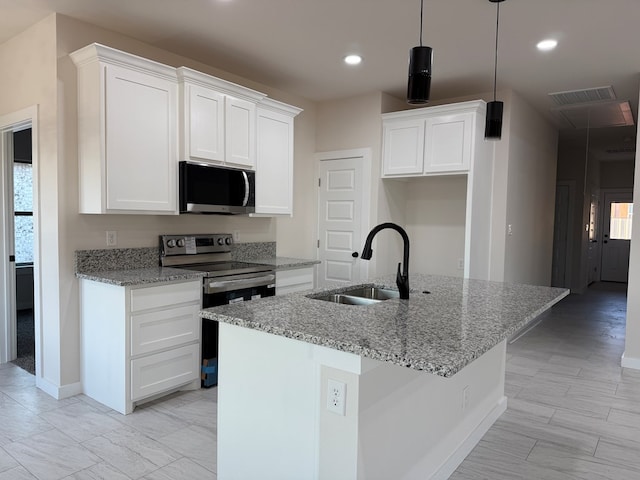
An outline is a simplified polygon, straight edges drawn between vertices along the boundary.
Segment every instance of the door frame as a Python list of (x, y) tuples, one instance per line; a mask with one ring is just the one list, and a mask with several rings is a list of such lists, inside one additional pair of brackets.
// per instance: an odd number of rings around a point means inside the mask
[(3, 301), (2, 319), (0, 317), (0, 364), (16, 359), (17, 345), (15, 285), (15, 264), (9, 261), (9, 255), (13, 255), (13, 219), (11, 214), (13, 210), (13, 186), (8, 184), (8, 180), (13, 177), (12, 172), (13, 156), (9, 149), (12, 144), (12, 132), (28, 128), (32, 128), (33, 213), (34, 239), (33, 263), (34, 279), (34, 320), (36, 377), (40, 377), (41, 367), (41, 351), (42, 339), (40, 263), (41, 255), (40, 240), (39, 189), (38, 110), (37, 104), (18, 111), (0, 116), (0, 159), (2, 168), (0, 170), (0, 239), (2, 243), (0, 247), (0, 297)]
[(604, 209), (606, 206), (605, 199), (607, 194), (628, 194), (630, 199), (631, 199), (629, 203), (633, 203), (634, 189), (632, 188), (604, 188), (600, 190), (600, 217), (598, 221), (599, 225), (598, 241), (601, 246), (599, 250), (599, 270), (598, 281), (601, 281), (602, 269), (602, 259), (604, 240), (604, 217), (605, 219)]
[[(320, 193), (318, 183), (321, 162), (326, 161), (338, 161), (346, 159), (362, 159), (363, 173), (361, 199), (362, 204), (360, 228), (364, 238), (369, 231), (371, 223), (370, 217), (371, 213), (372, 172), (372, 155), (371, 148), (358, 148), (354, 149), (320, 152), (314, 155), (315, 160), (314, 173), (314, 181), (316, 184), (316, 208), (315, 237), (319, 242), (320, 234), (320, 230), (319, 226), (320, 218), (320, 206), (319, 197)], [(372, 260), (364, 263), (360, 269), (361, 281), (368, 279)], [(315, 270), (315, 286), (319, 285), (319, 275), (320, 269), (316, 265)], [(317, 245), (315, 258), (319, 261), (319, 249)]]

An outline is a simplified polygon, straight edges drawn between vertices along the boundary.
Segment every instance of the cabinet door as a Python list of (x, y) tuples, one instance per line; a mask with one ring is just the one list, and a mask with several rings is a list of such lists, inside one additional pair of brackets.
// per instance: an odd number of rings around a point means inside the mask
[(426, 118), (426, 136), (424, 173), (463, 172), (469, 170), (472, 145), (473, 113), (463, 113)]
[(160, 213), (175, 213), (177, 206), (176, 182), (177, 144), (177, 83), (151, 75), (108, 64), (105, 68), (105, 170), (106, 178), (106, 210), (149, 211)]
[(263, 214), (292, 214), (293, 182), (293, 118), (279, 113), (266, 110), (258, 109), (257, 118), (257, 153), (256, 176), (256, 213)]
[(194, 85), (187, 85), (186, 101), (188, 102), (188, 123), (184, 133), (187, 137), (189, 158), (200, 159), (223, 162), (225, 158), (224, 143), (224, 122), (225, 96), (210, 89)]
[(404, 121), (390, 121), (383, 124), (383, 176), (405, 176), (413, 174), (419, 175), (423, 173), (423, 167), (425, 124), (424, 119), (412, 119)]
[(250, 102), (226, 96), (225, 103), (225, 162), (253, 169), (255, 166), (255, 139), (256, 117), (256, 105)]

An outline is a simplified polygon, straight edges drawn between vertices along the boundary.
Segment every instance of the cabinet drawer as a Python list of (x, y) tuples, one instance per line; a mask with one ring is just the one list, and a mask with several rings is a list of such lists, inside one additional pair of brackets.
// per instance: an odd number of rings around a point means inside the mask
[(314, 271), (312, 267), (310, 268), (303, 268), (291, 270), (280, 271), (276, 273), (276, 294), (279, 295), (305, 290), (312, 289), (314, 285)]
[(195, 304), (176, 308), (133, 315), (131, 319), (131, 356), (157, 351), (199, 340), (200, 336), (200, 320), (198, 314), (200, 308), (199, 304)]
[(200, 303), (201, 281), (196, 279), (196, 281), (135, 289), (131, 289), (131, 311), (133, 312), (184, 303)]
[(186, 346), (136, 359), (131, 362), (131, 399), (135, 401), (185, 384), (199, 378), (200, 356), (200, 348), (198, 343)]

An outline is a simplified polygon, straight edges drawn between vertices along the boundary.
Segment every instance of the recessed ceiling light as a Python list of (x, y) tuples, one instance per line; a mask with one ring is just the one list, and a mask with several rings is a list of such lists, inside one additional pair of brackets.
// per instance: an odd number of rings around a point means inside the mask
[(541, 41), (536, 45), (539, 51), (548, 51), (552, 50), (556, 47), (558, 42), (556, 40), (552, 39), (546, 39)]
[(362, 60), (361, 56), (354, 54), (350, 54), (352, 55), (348, 55), (344, 58), (344, 62), (350, 65), (355, 65), (360, 64)]

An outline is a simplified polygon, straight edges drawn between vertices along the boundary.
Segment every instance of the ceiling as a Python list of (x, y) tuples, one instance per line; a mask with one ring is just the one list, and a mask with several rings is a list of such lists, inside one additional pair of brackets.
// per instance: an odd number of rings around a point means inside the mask
[[(163, 49), (200, 61), (263, 84), (317, 101), (343, 98), (368, 92), (381, 91), (405, 98), (409, 49), (419, 43), (420, 0), (0, 0), (0, 44), (54, 11), (130, 36)], [(564, 138), (584, 138), (584, 128), (574, 128), (565, 116), (556, 112), (548, 93), (611, 86), (617, 101), (629, 101), (634, 119), (638, 118), (640, 22), (640, 2), (636, 0), (506, 0), (500, 4), (498, 90), (510, 87), (562, 129)], [(492, 91), (496, 14), (497, 4), (486, 0), (424, 0), (424, 25), (423, 42), (434, 49), (431, 99), (438, 100)], [(598, 137), (617, 153), (635, 139), (635, 127), (602, 128)], [(616, 105), (604, 102), (601, 109), (572, 108), (572, 121), (582, 114), (592, 120), (617, 116)], [(560, 42), (554, 51), (543, 53), (536, 50), (535, 43), (550, 36)], [(364, 61), (356, 67), (346, 66), (341, 60), (347, 53), (360, 53)]]

